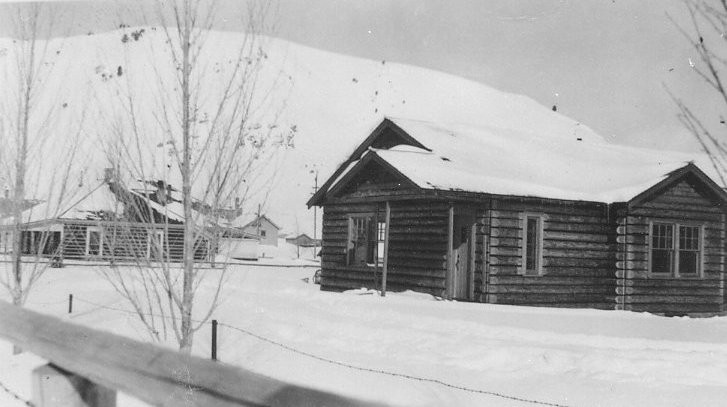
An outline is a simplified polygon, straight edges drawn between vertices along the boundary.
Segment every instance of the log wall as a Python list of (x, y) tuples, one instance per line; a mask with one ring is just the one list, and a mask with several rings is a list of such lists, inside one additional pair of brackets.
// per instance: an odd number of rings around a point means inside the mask
[[(595, 204), (551, 203), (544, 201), (538, 204), (505, 199), (493, 199), (492, 208), (484, 212), (480, 219), (480, 236), (478, 246), (482, 252), (482, 267), (479, 272), (487, 284), (480, 289), (479, 298), (483, 301), (493, 303), (561, 307), (584, 307), (613, 309), (615, 304), (615, 227), (610, 223), (606, 204)], [(522, 269), (524, 213), (543, 216), (542, 275), (525, 275)]]
[[(387, 288), (394, 291), (410, 289), (439, 296), (444, 295), (445, 288), (448, 214), (448, 204), (428, 201), (392, 201), (391, 206), (391, 223), (390, 227)], [(323, 212), (322, 270), (321, 279), (322, 288), (328, 290), (342, 290), (365, 287), (370, 288), (380, 287), (380, 269), (373, 267), (347, 265), (348, 220), (351, 215), (370, 213), (378, 213), (378, 219), (383, 221), (384, 203), (379, 203), (333, 204), (325, 206)]]
[[(617, 218), (619, 250), (617, 266), (619, 302), (618, 309), (652, 312), (670, 314), (715, 313), (723, 310), (724, 296), (724, 270), (725, 216), (723, 210), (698, 192), (687, 181), (683, 181), (648, 202), (621, 212)], [(702, 249), (703, 265), (702, 275), (697, 277), (654, 275), (649, 273), (650, 249), (649, 234), (650, 222), (677, 223), (695, 225), (703, 225)]]

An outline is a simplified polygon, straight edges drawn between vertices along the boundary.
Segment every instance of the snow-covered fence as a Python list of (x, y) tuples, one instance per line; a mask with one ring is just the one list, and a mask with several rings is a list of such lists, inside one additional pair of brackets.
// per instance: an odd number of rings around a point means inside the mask
[[(89, 394), (93, 395), (96, 404), (82, 404), (101, 407), (115, 406), (115, 390), (121, 391), (153, 405), (167, 406), (190, 405), (219, 406), (290, 406), (305, 405), (328, 406), (362, 406), (374, 404), (283, 382), (235, 367), (180, 353), (120, 336), (73, 324), (0, 301), (0, 337), (50, 361), (54, 365), (37, 373), (33, 404), (38, 407), (47, 406), (44, 401), (55, 396), (48, 391), (73, 389), (80, 393), (77, 398), (89, 401)], [(59, 387), (58, 380), (65, 380), (72, 384)]]

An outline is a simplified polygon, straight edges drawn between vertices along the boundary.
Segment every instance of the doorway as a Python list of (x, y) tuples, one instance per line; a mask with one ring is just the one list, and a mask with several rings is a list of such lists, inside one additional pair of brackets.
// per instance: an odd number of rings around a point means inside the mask
[(451, 285), (451, 295), (453, 299), (466, 300), (473, 300), (473, 282), (475, 258), (475, 217), (473, 213), (454, 214), (452, 229), (452, 250), (451, 277), (450, 281)]

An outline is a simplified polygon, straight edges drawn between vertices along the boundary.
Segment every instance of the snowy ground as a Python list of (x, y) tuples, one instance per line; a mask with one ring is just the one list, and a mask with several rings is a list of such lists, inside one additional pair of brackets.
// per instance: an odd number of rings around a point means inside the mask
[[(214, 317), (222, 323), (240, 328), (273, 341), (269, 342), (226, 326), (220, 327), (219, 358), (224, 362), (292, 382), (397, 405), (435, 406), (455, 405), (521, 406), (534, 404), (502, 397), (506, 396), (570, 406), (684, 406), (722, 404), (727, 393), (727, 317), (703, 319), (667, 318), (643, 314), (611, 311), (546, 309), (439, 301), (423, 294), (403, 293), (382, 298), (361, 290), (342, 294), (319, 292), (318, 286), (304, 282), (316, 268), (237, 265), (231, 268), (224, 302)], [(146, 340), (146, 335), (131, 314), (111, 308), (130, 309), (90, 267), (73, 266), (49, 270), (28, 300), (29, 308), (79, 323)], [(29, 354), (11, 356), (8, 344), (0, 347), (0, 382), (23, 397), (30, 397), (30, 369), (44, 362)], [(194, 353), (208, 357), (210, 330), (204, 329), (196, 335)], [(24, 405), (0, 389), (0, 406)], [(74, 313), (67, 315), (67, 294), (75, 294)], [(140, 405), (126, 396), (120, 396), (120, 407)], [(352, 368), (314, 358), (309, 355), (365, 369)], [(303, 352), (298, 353), (271, 343), (276, 342)]]

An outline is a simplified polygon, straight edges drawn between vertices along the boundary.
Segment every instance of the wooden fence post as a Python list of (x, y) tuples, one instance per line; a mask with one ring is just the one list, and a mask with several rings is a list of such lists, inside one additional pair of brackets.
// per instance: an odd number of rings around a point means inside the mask
[(33, 405), (37, 407), (116, 407), (116, 391), (97, 384), (51, 364), (47, 364), (34, 369), (32, 373), (33, 379), (32, 385), (33, 389)]
[(218, 324), (217, 320), (212, 319), (212, 329), (211, 350), (211, 359), (216, 361), (217, 359), (217, 330)]
[(73, 294), (69, 294), (68, 301), (68, 313), (70, 314), (72, 313), (73, 301)]

